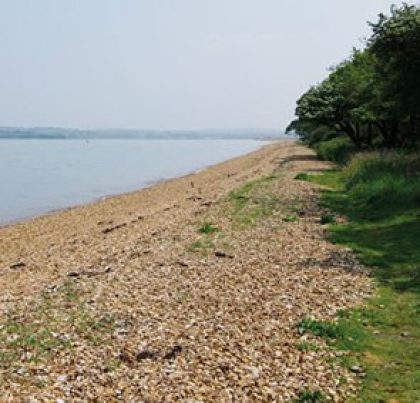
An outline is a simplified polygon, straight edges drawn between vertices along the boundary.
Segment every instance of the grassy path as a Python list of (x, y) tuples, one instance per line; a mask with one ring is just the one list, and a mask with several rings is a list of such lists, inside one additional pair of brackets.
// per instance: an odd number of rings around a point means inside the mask
[(350, 349), (354, 352), (350, 365), (359, 366), (366, 372), (362, 386), (360, 402), (420, 402), (420, 212), (418, 207), (399, 201), (382, 199), (381, 203), (372, 205), (367, 197), (355, 194), (345, 189), (343, 174), (336, 171), (306, 177), (312, 182), (326, 186), (328, 190), (324, 190), (322, 198), (322, 206), (348, 218), (348, 223), (332, 224), (330, 240), (334, 243), (346, 245), (357, 253), (362, 263), (372, 268), (372, 273), (378, 284), (377, 296), (369, 300), (365, 308), (347, 312), (339, 322), (346, 335), (351, 329), (352, 337), (351, 344), (343, 337), (338, 340), (338, 347)]

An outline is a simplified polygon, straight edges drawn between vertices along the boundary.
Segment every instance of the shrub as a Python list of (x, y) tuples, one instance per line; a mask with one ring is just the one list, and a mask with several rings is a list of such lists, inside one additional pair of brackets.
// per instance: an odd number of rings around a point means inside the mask
[(344, 170), (343, 173), (346, 188), (350, 192), (352, 200), (372, 217), (380, 217), (386, 215), (392, 210), (397, 212), (420, 207), (420, 160), (418, 156), (414, 155), (406, 155), (393, 152), (388, 154), (370, 153), (366, 153), (355, 156)]
[(317, 336), (325, 338), (335, 339), (340, 335), (340, 331), (339, 327), (336, 323), (325, 321), (320, 321), (308, 318), (305, 318), (300, 321), (297, 326), (299, 334), (311, 333)]
[(344, 171), (344, 177), (347, 189), (351, 189), (354, 185), (362, 183), (372, 182), (378, 179), (382, 179), (386, 177), (398, 178), (417, 178), (420, 173), (420, 159), (416, 154), (408, 155), (396, 152), (390, 153), (384, 153), (373, 152), (369, 153), (359, 153), (354, 157)]
[(346, 164), (349, 161), (355, 150), (353, 143), (346, 137), (338, 137), (330, 140), (321, 142), (315, 145), (315, 149), (319, 157), (324, 160), (328, 160), (342, 165)]

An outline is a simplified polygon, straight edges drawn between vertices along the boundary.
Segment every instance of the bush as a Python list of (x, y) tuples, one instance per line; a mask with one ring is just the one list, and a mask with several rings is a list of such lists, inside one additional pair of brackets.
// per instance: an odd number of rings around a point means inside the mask
[(315, 145), (315, 149), (319, 157), (324, 160), (328, 160), (342, 165), (346, 164), (349, 161), (355, 150), (353, 143), (346, 137), (339, 137), (326, 141), (321, 142)]
[(418, 179), (420, 172), (420, 160), (419, 156), (414, 154), (410, 155), (396, 152), (384, 153), (373, 152), (369, 153), (359, 153), (354, 157), (344, 171), (344, 177), (348, 191), (357, 184), (373, 182), (379, 179), (390, 178)]
[(420, 158), (416, 155), (406, 155), (394, 152), (386, 154), (372, 153), (361, 154), (354, 157), (348, 166), (344, 169), (343, 173), (346, 188), (351, 194), (351, 198), (372, 217), (380, 217), (388, 214), (389, 211), (403, 211), (412, 208), (420, 207)]

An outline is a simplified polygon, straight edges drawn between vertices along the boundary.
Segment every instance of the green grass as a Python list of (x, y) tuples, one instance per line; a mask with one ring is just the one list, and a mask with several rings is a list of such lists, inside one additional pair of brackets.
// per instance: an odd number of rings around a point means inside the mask
[(296, 399), (296, 403), (313, 403), (322, 402), (326, 400), (325, 397), (321, 391), (317, 390), (312, 391), (312, 390), (305, 389), (300, 392), (298, 398)]
[(334, 215), (330, 214), (323, 214), (320, 219), (320, 223), (323, 225), (328, 224), (334, 224), (336, 223), (336, 219)]
[(254, 181), (248, 182), (237, 190), (231, 192), (228, 198), (229, 206), (229, 215), (232, 219), (234, 226), (240, 229), (249, 226), (254, 225), (258, 219), (269, 216), (270, 215), (281, 206), (281, 200), (275, 195), (270, 193), (266, 188), (273, 180), (278, 179), (278, 175), (271, 175)]
[(198, 230), (198, 232), (204, 234), (208, 235), (219, 231), (219, 229), (211, 223), (207, 222), (204, 222)]
[(0, 340), (2, 347), (2, 351), (0, 354), (0, 367), (7, 366), (8, 363), (19, 362), (23, 354), (27, 355), (27, 360), (36, 362), (45, 356), (52, 354), (59, 349), (63, 347), (68, 347), (68, 343), (55, 337), (51, 329), (28, 323), (18, 322), (14, 320), (10, 320), (6, 324), (3, 330), (3, 336)]
[[(75, 285), (69, 281), (62, 286), (59, 291), (52, 296), (45, 292), (39, 301), (27, 309), (24, 315), (17, 316), (11, 312), (4, 318), (0, 328), (0, 369), (9, 370), (17, 365), (23, 366), (28, 362), (45, 362), (51, 357), (60, 353), (60, 351), (72, 349), (72, 338), (84, 338), (88, 343), (96, 346), (103, 345), (106, 339), (110, 337), (115, 326), (115, 317), (107, 313), (95, 318), (82, 300), (82, 296)], [(64, 304), (58, 307), (60, 303)]]
[(294, 214), (292, 214), (290, 215), (284, 216), (282, 219), (282, 221), (287, 222), (297, 222), (298, 220), (298, 216)]
[(330, 322), (326, 321), (319, 321), (314, 319), (308, 318), (304, 318), (299, 322), (297, 326), (299, 334), (310, 333), (314, 335), (329, 339), (333, 339), (337, 338), (340, 334), (340, 330), (339, 326), (335, 323)]
[(199, 252), (206, 253), (211, 249), (215, 247), (214, 243), (210, 240), (204, 239), (206, 240), (200, 240), (192, 242), (188, 247), (188, 251), (193, 252)]
[(370, 267), (378, 285), (377, 296), (368, 300), (365, 308), (343, 313), (338, 321), (339, 334), (336, 347), (352, 351), (353, 359), (357, 360), (366, 372), (359, 401), (368, 402), (386, 401), (393, 399), (403, 402), (420, 402), (420, 183), (418, 178), (417, 161), (411, 157), (369, 155), (357, 157), (341, 172), (335, 171), (309, 177), (310, 181), (331, 187), (322, 194), (322, 205), (349, 218), (349, 223), (331, 226), (331, 241), (352, 248), (358, 255), (362, 263)]
[(297, 347), (300, 351), (307, 352), (312, 351), (317, 352), (319, 349), (319, 347), (314, 343), (302, 340), (301, 342), (300, 340), (297, 346)]
[(296, 180), (307, 180), (309, 179), (309, 175), (306, 173), (299, 173), (293, 178)]

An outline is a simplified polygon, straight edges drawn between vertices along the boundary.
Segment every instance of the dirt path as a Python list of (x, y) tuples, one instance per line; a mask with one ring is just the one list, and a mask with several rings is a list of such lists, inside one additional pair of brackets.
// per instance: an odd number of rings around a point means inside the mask
[(297, 333), (297, 322), (309, 315), (323, 319), (332, 319), (338, 310), (358, 304), (371, 290), (370, 281), (350, 253), (325, 241), (325, 229), (319, 222), (321, 212), (317, 206), (317, 195), (312, 185), (293, 179), (297, 172), (324, 170), (326, 165), (314, 159), (308, 149), (290, 142), (268, 145), (258, 151), (189, 176), (161, 183), (143, 191), (110, 198), (101, 202), (42, 217), (0, 230), (0, 398), (13, 400), (30, 398), (41, 400), (161, 401), (184, 400), (205, 401), (260, 400), (290, 401), (305, 389), (320, 389), (328, 396), (340, 402), (357, 387), (354, 377), (333, 360), (337, 354), (315, 338), (319, 351), (304, 351), (298, 348), (308, 338)]

